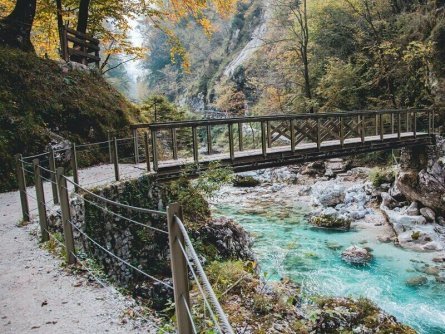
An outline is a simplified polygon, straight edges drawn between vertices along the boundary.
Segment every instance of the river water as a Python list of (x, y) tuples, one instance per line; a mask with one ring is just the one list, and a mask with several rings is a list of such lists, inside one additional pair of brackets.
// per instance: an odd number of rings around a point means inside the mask
[[(407, 286), (404, 281), (411, 277), (421, 275), (419, 270), (426, 265), (433, 266), (431, 253), (422, 253), (401, 249), (390, 243), (380, 243), (369, 229), (357, 227), (348, 232), (336, 232), (314, 228), (309, 225), (305, 217), (309, 209), (303, 204), (287, 203), (268, 205), (262, 208), (263, 203), (260, 199), (251, 209), (240, 201), (226, 201), (216, 202), (213, 209), (214, 215), (232, 218), (243, 226), (254, 238), (253, 248), (264, 275), (274, 281), (286, 276), (301, 284), (304, 295), (318, 294), (329, 296), (357, 297), (364, 296), (375, 302), (378, 306), (390, 314), (396, 316), (398, 320), (411, 326), (423, 334), (434, 334), (445, 333), (445, 284), (436, 283), (434, 276), (423, 275), (429, 279), (426, 285), (414, 287)], [(341, 251), (353, 244), (372, 248), (374, 258), (368, 265), (360, 267), (351, 266), (341, 260)]]

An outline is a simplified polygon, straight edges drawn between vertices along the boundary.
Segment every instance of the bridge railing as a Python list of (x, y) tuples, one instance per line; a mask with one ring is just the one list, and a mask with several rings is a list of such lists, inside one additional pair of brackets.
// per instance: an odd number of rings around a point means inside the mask
[(316, 151), (334, 144), (343, 147), (355, 143), (366, 143), (375, 141), (398, 140), (434, 133), (436, 116), (434, 109), (404, 109), (398, 110), (359, 111), (309, 114), (281, 115), (220, 119), (175, 122), (148, 124), (137, 124), (132, 126), (134, 139), (140, 137), (143, 130), (145, 138), (151, 138), (145, 142), (146, 155), (151, 159), (155, 172), (159, 169), (160, 163), (164, 162), (163, 167), (168, 167), (168, 161), (175, 161), (197, 163), (208, 161), (210, 156), (218, 155), (222, 158), (233, 160), (257, 150), (260, 156), (264, 157), (285, 147), (288, 152), (294, 153), (300, 148), (306, 148), (313, 147)]

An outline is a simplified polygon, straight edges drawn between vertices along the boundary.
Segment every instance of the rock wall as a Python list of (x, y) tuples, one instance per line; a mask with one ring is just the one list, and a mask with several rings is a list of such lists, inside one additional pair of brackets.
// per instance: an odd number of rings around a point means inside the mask
[(396, 180), (396, 186), (400, 191), (408, 200), (420, 202), (423, 206), (432, 208), (436, 211), (443, 213), (445, 212), (445, 139), (436, 135), (436, 144), (425, 147), (403, 149), (400, 162), (401, 168)]
[[(92, 195), (86, 194), (82, 197), (73, 195), (70, 201), (72, 221), (77, 228), (88, 235), (99, 244), (130, 264), (147, 273), (171, 284), (170, 257), (168, 239), (168, 235), (134, 223), (138, 222), (167, 232), (166, 217), (162, 215), (144, 214), (120, 208), (101, 202)], [(251, 238), (241, 226), (230, 220), (218, 219), (213, 220), (209, 217), (208, 221), (204, 224), (186, 224), (193, 242), (204, 263), (217, 259), (234, 259), (253, 260), (253, 254), (250, 248)], [(151, 299), (153, 307), (161, 309), (172, 295), (163, 286), (152, 281), (111, 256), (74, 228), (75, 249), (78, 255), (92, 257), (104, 268), (106, 274), (120, 285), (130, 289), (139, 296)], [(157, 182), (153, 177), (144, 176), (139, 179), (121, 182), (93, 190), (98, 195), (117, 202), (161, 211), (165, 211), (167, 204), (176, 201), (171, 197), (168, 185)], [(56, 208), (49, 216), (51, 230), (62, 232), (60, 208)], [(98, 208), (94, 203), (106, 208)], [(131, 218), (132, 222), (121, 217)]]

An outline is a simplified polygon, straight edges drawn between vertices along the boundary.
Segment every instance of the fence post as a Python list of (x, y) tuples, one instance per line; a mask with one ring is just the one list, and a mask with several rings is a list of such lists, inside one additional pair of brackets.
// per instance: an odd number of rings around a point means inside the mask
[(173, 154), (173, 158), (174, 160), (178, 160), (178, 148), (177, 143), (176, 128), (172, 128), (171, 131), (172, 146)]
[(211, 126), (208, 125), (206, 129), (207, 131), (207, 151), (208, 155), (211, 155), (213, 150), (212, 147), (212, 139)]
[(344, 146), (345, 137), (344, 126), (344, 119), (341, 115), (339, 119), (340, 127), (340, 144), (343, 149)]
[(242, 150), (243, 152), (243, 123), (239, 122), (238, 125), (238, 143), (240, 153)]
[(112, 141), (110, 136), (110, 132), (111, 131), (107, 130), (108, 147), (109, 154), (110, 164), (113, 163), (112, 150)]
[(296, 142), (295, 133), (295, 119), (291, 119), (290, 122), (290, 128), (291, 146), (291, 152), (294, 153), (295, 151)]
[(113, 149), (112, 151), (113, 155), (113, 159), (115, 175), (115, 180), (118, 181), (120, 180), (119, 169), (118, 157), (118, 153), (117, 140), (115, 136), (113, 139)]
[(68, 190), (67, 186), (67, 182), (64, 176), (64, 170), (62, 166), (57, 169), (57, 182), (59, 193), (60, 199), (60, 203), (62, 214), (62, 222), (66, 252), (66, 260), (69, 265), (75, 263), (74, 250), (74, 242), (71, 222), (71, 218), (69, 198)]
[(56, 166), (54, 152), (54, 148), (50, 147), (48, 160), (49, 158), (49, 169), (51, 170), (50, 177), (52, 185), (52, 187), (53, 201), (55, 205), (59, 204), (59, 200), (56, 177)]
[(137, 130), (135, 127), (133, 130), (133, 136), (134, 150), (135, 160), (135, 164), (138, 164), (139, 162), (139, 152), (138, 137)]
[(153, 156), (153, 169), (156, 173), (158, 169), (158, 161), (157, 144), (157, 137), (156, 139), (157, 133), (155, 129), (151, 129), (152, 148)]
[(41, 171), (40, 166), (39, 159), (33, 159), (34, 174), (34, 178), (36, 193), (37, 202), (38, 207), (39, 221), (41, 232), (42, 243), (49, 240), (48, 227), (48, 223), (46, 209), (45, 198), (42, 178), (41, 177)]
[(70, 160), (72, 171), (73, 169), (73, 180), (76, 185), (74, 186), (75, 188), (75, 192), (78, 192), (79, 190), (78, 186), (77, 185), (79, 184), (78, 170), (77, 157), (76, 149), (76, 145), (77, 144), (73, 143), (71, 149), (71, 160)]
[(23, 166), (22, 159), (22, 155), (20, 154), (15, 155), (16, 161), (16, 170), (18, 185), (20, 196), (22, 211), (23, 220), (25, 221), (29, 221), (30, 219), (29, 211), (29, 207), (26, 190), (26, 183)]
[(233, 125), (234, 124), (230, 123), (228, 125), (229, 146), (229, 152), (230, 158), (233, 162), (234, 158), (234, 148), (233, 131)]
[(192, 126), (192, 138), (193, 154), (194, 162), (197, 163), (198, 163), (199, 159), (198, 144), (197, 134), (197, 130), (196, 126)]
[(176, 317), (178, 334), (189, 334), (193, 333), (193, 329), (191, 321), (188, 315), (187, 309), (184, 303), (186, 303), (191, 310), (190, 304), (188, 273), (186, 259), (177, 240), (179, 240), (183, 246), (185, 245), (184, 238), (178, 226), (175, 221), (175, 215), (182, 221), (182, 207), (177, 203), (172, 203), (167, 208), (167, 220), (169, 239), (171, 266), (173, 280), (175, 307)]
[(269, 121), (266, 121), (267, 137), (267, 147), (270, 148), (272, 147), (272, 138), (271, 129), (271, 125)]
[(317, 142), (317, 149), (320, 150), (321, 148), (321, 122), (320, 117), (317, 117), (316, 124), (317, 122), (317, 130), (316, 134)]
[(262, 148), (262, 153), (264, 158), (266, 158), (267, 154), (267, 150), (266, 135), (266, 125), (264, 121), (261, 121), (261, 130)]
[(144, 132), (145, 152), (147, 168), (147, 171), (150, 172), (151, 170), (150, 160), (149, 143), (149, 136), (147, 131)]

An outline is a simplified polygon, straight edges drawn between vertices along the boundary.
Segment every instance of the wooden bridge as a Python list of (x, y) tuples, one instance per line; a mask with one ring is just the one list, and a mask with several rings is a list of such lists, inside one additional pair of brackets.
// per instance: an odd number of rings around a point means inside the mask
[(152, 168), (161, 177), (176, 177), (185, 165), (195, 164), (198, 169), (206, 169), (211, 161), (220, 161), (222, 166), (231, 166), (236, 171), (245, 171), (285, 165), (308, 161), (404, 147), (431, 144), (433, 139), (435, 111), (427, 109), (411, 109), (407, 110), (387, 110), (285, 115), (189, 121), (148, 124), (137, 124), (132, 126), (134, 140), (135, 158), (139, 163), (140, 151), (144, 146), (144, 157), (148, 157), (147, 168)]

